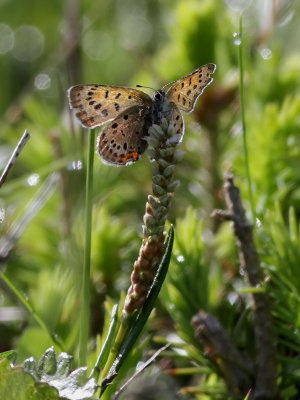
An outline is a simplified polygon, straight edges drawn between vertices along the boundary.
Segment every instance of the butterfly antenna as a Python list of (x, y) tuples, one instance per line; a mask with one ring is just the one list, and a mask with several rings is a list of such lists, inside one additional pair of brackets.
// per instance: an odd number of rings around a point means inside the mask
[(140, 85), (136, 85), (136, 87), (143, 88), (147, 88), (152, 90), (156, 92), (157, 92), (157, 90), (151, 87), (144, 86)]

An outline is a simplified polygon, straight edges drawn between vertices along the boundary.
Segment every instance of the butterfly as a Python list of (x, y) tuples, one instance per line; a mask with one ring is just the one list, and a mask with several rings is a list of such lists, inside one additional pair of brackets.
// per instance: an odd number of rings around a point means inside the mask
[(148, 129), (154, 123), (159, 123), (162, 116), (171, 116), (176, 134), (184, 134), (184, 123), (181, 111), (188, 113), (192, 112), (199, 97), (207, 86), (214, 80), (211, 76), (216, 68), (215, 64), (210, 63), (199, 68), (180, 79), (166, 85), (160, 90), (156, 91), (152, 97), (140, 90), (124, 87), (94, 84), (86, 84), (69, 87), (68, 94), (70, 108), (77, 110), (76, 115), (83, 127), (92, 128), (99, 127), (106, 123), (108, 123), (97, 139), (97, 152), (104, 163), (112, 165), (122, 166), (129, 165), (137, 161), (147, 148), (147, 143), (145, 139), (148, 135)]

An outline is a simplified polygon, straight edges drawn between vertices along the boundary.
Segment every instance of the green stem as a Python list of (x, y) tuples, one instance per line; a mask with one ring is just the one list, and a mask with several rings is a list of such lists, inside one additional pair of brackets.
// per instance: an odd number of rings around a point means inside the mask
[(111, 347), (110, 350), (109, 354), (102, 372), (101, 375), (102, 377), (106, 377), (111, 367), (117, 356), (125, 337), (128, 333), (132, 324), (131, 325), (132, 320), (133, 319), (128, 317), (128, 316), (124, 319), (122, 315), (122, 320), (116, 335), (114, 342)]
[(57, 335), (53, 332), (51, 332), (46, 324), (42, 319), (36, 312), (33, 306), (32, 305), (10, 280), (3, 272), (0, 272), (0, 276), (3, 280), (18, 298), (25, 307), (30, 313), (36, 321), (41, 328), (50, 336), (52, 340), (60, 349), (62, 351), (64, 350), (64, 346), (61, 342)]
[(246, 129), (245, 112), (244, 89), (244, 78), (243, 55), (243, 43), (242, 20), (242, 13), (240, 16), (239, 27), (240, 41), (239, 50), (240, 84), (240, 90), (241, 112), (242, 122), (243, 140), (243, 144), (245, 164), (245, 168), (246, 172), (250, 204), (252, 216), (252, 221), (254, 228), (256, 223), (256, 215), (253, 198), (251, 177), (250, 175), (249, 160), (248, 153), (247, 138)]
[(100, 371), (101, 369), (105, 364), (107, 360), (109, 353), (110, 350), (112, 346), (112, 343), (115, 337), (118, 321), (118, 305), (114, 305), (112, 312), (110, 324), (106, 339), (101, 349), (100, 353), (98, 357), (95, 365), (90, 375), (90, 378), (93, 377), (97, 380), (99, 379)]
[(90, 266), (91, 244), (92, 211), (93, 183), (93, 170), (94, 152), (95, 130), (91, 130), (89, 134), (88, 149), (88, 159), (86, 177), (86, 201), (85, 224), (85, 237), (84, 260), (83, 270), (82, 291), (82, 298), (80, 314), (80, 332), (79, 357), (80, 365), (84, 366), (86, 362), (87, 346), (89, 331), (89, 309), (90, 293), (89, 289), (90, 277)]

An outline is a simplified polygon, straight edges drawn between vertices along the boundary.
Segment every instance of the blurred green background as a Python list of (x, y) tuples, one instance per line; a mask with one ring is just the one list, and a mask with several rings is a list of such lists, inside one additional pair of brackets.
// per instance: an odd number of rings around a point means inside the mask
[[(0, 166), (2, 170), (24, 130), (28, 128), (31, 138), (1, 189), (0, 208), (3, 221), (0, 225), (2, 241), (9, 236), (24, 214), (29, 212), (29, 223), (20, 222), (24, 230), (7, 259), (1, 260), (7, 275), (28, 297), (49, 328), (57, 332), (64, 342), (68, 352), (77, 354), (81, 271), (83, 261), (85, 174), (88, 131), (82, 129), (68, 108), (66, 93), (69, 86), (81, 83), (110, 84), (133, 87), (137, 84), (158, 88), (189, 73), (201, 65), (212, 62), (217, 65), (214, 81), (200, 98), (193, 114), (185, 116), (186, 131), (182, 146), (186, 155), (175, 171), (181, 184), (175, 195), (169, 220), (177, 226), (173, 264), (156, 314), (149, 326), (149, 331), (158, 334), (174, 332), (188, 343), (194, 339), (189, 320), (200, 308), (214, 312), (240, 347), (253, 351), (250, 308), (239, 291), (245, 284), (239, 272), (239, 261), (229, 225), (220, 226), (209, 217), (214, 208), (225, 208), (222, 191), (223, 173), (229, 171), (234, 174), (249, 216), (250, 209), (244, 162), (239, 95), (238, 45), (239, 13), (243, 11), (244, 36), (243, 43), (245, 86), (245, 105), (250, 169), (257, 220), (256, 241), (266, 274), (285, 287), (271, 287), (274, 300), (273, 310), (282, 357), (298, 358), (300, 347), (299, 323), (300, 289), (298, 227), (300, 212), (300, 49), (300, 5), (298, 1), (168, 0), (64, 0), (41, 1), (33, 0), (0, 0)], [(103, 332), (104, 301), (109, 298), (118, 303), (121, 291), (126, 291), (130, 282), (130, 272), (141, 242), (141, 223), (147, 196), (151, 191), (151, 169), (146, 154), (137, 164), (123, 168), (110, 167), (95, 158), (91, 282), (91, 327), (90, 366), (95, 358), (95, 337)], [(4, 283), (0, 283), (0, 351), (17, 348), (19, 362), (32, 355), (38, 358), (52, 342), (20, 304)], [(299, 380), (290, 382), (286, 372), (281, 381), (283, 391), (292, 388), (288, 398), (296, 398)], [(36, 205), (29, 205), (47, 187), (50, 191), (48, 198), (39, 200), (40, 211), (33, 215)], [(279, 315), (284, 307), (287, 315)], [(194, 358), (190, 354), (186, 366)]]

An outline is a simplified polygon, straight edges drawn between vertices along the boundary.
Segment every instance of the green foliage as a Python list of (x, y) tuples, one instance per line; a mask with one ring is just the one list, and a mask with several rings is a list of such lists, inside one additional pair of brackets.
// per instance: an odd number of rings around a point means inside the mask
[(209, 272), (207, 263), (205, 259), (205, 244), (203, 240), (203, 221), (197, 220), (195, 211), (189, 209), (184, 219), (177, 221), (176, 230), (176, 234), (171, 265), (164, 294), (166, 298), (166, 304), (171, 315), (178, 325), (179, 329), (188, 337), (184, 338), (187, 342), (191, 341), (194, 336), (193, 330), (190, 324), (192, 317), (197, 313), (199, 309), (208, 309), (210, 287), (209, 280)]
[(2, 353), (0, 353), (0, 360), (5, 359), (6, 359), (11, 362), (15, 362), (16, 361), (16, 357), (17, 355), (16, 351), (12, 350), (11, 351), (7, 351)]
[(56, 389), (52, 387), (45, 383), (38, 383), (28, 374), (20, 367), (11, 367), (9, 361), (4, 359), (0, 363), (0, 393), (3, 398), (9, 398), (13, 400), (19, 399), (22, 400), (26, 400), (30, 398), (34, 400), (39, 400), (43, 399), (48, 400), (59, 400), (60, 398)]
[(300, 246), (299, 223), (296, 218), (295, 212), (292, 207), (289, 211), (289, 226), (284, 221), (280, 211), (277, 206), (276, 211), (269, 214), (266, 220), (266, 227), (260, 238), (262, 245), (267, 241), (268, 245), (265, 247), (262, 259), (266, 265), (264, 265), (270, 276), (270, 282), (268, 285), (268, 290), (272, 303), (273, 314), (278, 343), (280, 349), (281, 377), (281, 384), (285, 389), (293, 394), (299, 390), (299, 372), (300, 364), (298, 359), (293, 356), (300, 351), (299, 323), (300, 299), (300, 277), (299, 273), (300, 251)]
[(48, 348), (37, 364), (33, 357), (24, 361), (24, 367), (14, 367), (10, 365), (7, 359), (2, 359), (0, 363), (0, 394), (2, 398), (10, 398), (11, 400), (22, 399), (43, 399), (47, 400), (62, 399), (67, 399), (71, 400), (89, 398), (94, 395), (97, 389), (97, 385), (94, 378), (88, 380), (86, 377), (86, 368), (80, 368), (71, 372), (71, 367), (72, 357), (65, 353), (60, 353), (57, 357), (53, 348)]
[[(94, 279), (102, 285), (106, 285), (107, 289), (117, 289), (120, 284), (124, 290), (126, 287), (120, 280), (119, 271), (120, 273), (120, 266), (124, 258), (124, 254), (128, 254), (128, 257), (134, 257), (133, 251), (137, 251), (134, 245), (134, 241), (136, 238), (130, 227), (128, 227), (126, 221), (123, 221), (111, 215), (105, 206), (94, 209), (93, 218), (93, 231), (92, 254), (92, 268), (94, 275)], [(124, 268), (128, 269), (128, 267), (125, 263)], [(125, 284), (128, 284), (129, 280), (126, 280)], [(98, 224), (100, 220), (102, 224)]]
[[(251, 140), (249, 144), (251, 175), (255, 183), (256, 200), (258, 204), (258, 210), (261, 214), (277, 200), (282, 202), (285, 208), (294, 205), (298, 212), (299, 204), (299, 171), (298, 167), (299, 163), (299, 148), (297, 144), (299, 133), (299, 122), (298, 117), (300, 109), (300, 96), (286, 96), (282, 103), (269, 102), (260, 112), (256, 112), (256, 116), (255, 121), (250, 119), (248, 125), (251, 132)], [(257, 148), (269, 150), (264, 152), (256, 152)]]

